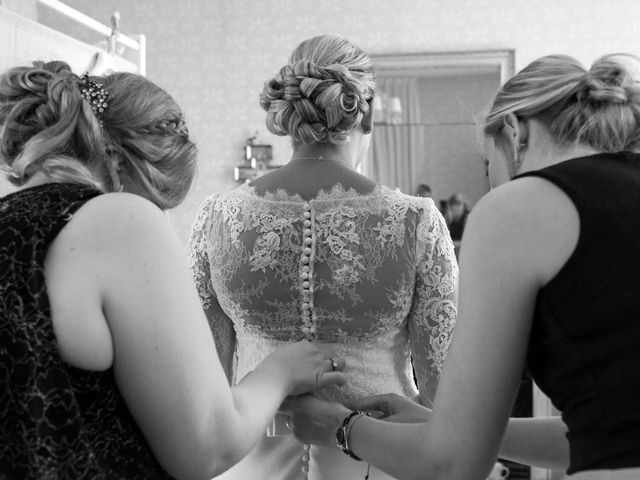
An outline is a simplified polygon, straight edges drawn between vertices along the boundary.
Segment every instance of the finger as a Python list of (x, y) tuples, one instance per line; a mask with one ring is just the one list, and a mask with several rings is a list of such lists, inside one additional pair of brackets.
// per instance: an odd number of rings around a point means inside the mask
[(329, 372), (325, 372), (318, 377), (317, 388), (320, 388), (325, 386), (334, 384), (337, 385), (343, 385), (347, 382), (346, 376), (343, 372), (337, 371), (331, 371)]

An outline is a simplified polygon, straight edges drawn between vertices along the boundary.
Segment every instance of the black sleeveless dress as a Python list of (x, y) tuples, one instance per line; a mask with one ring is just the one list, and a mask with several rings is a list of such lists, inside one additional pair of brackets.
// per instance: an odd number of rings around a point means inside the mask
[(571, 462), (568, 473), (590, 470), (640, 467), (640, 155), (628, 151), (614, 154), (602, 154), (572, 159), (521, 176), (536, 176), (550, 181), (567, 194), (577, 209), (580, 221), (580, 236), (574, 252), (560, 271), (538, 294), (528, 354), (529, 367), (533, 378), (561, 412), (568, 429)]
[(60, 356), (52, 325), (43, 267), (48, 247), (76, 211), (100, 192), (88, 187), (70, 184), (47, 184), (22, 190), (0, 198), (0, 479), (171, 479), (161, 468), (128, 410), (117, 388), (112, 369), (99, 372), (82, 370), (66, 364)]

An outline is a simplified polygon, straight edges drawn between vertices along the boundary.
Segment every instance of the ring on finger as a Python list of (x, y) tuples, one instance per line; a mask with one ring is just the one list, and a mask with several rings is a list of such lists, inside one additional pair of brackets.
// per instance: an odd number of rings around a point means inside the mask
[(333, 358), (331, 356), (328, 360), (330, 361), (331, 365), (331, 371), (335, 371), (337, 370), (339, 366), (337, 361)]

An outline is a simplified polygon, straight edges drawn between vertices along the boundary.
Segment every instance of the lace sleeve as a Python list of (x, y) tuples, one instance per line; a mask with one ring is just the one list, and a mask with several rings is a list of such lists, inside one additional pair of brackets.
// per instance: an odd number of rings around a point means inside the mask
[(236, 339), (233, 323), (220, 306), (215, 294), (211, 280), (209, 256), (209, 233), (211, 229), (211, 216), (213, 212), (215, 196), (206, 200), (199, 209), (192, 227), (187, 249), (187, 258), (203, 308), (214, 336), (217, 352), (230, 384), (233, 378)]
[(423, 212), (417, 231), (416, 268), (416, 281), (413, 301), (409, 319), (409, 334), (413, 364), (420, 393), (420, 401), (423, 405), (431, 406), (439, 377), (442, 371), (455, 325), (457, 310), (457, 292), (458, 268), (453, 245), (444, 219), (432, 203)]

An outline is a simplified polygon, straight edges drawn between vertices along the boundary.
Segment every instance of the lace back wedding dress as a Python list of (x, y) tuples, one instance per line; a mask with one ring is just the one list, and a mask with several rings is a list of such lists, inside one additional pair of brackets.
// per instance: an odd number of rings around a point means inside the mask
[[(456, 316), (457, 264), (446, 224), (430, 198), (413, 197), (379, 185), (366, 195), (338, 185), (309, 199), (280, 190), (263, 194), (246, 184), (229, 193), (212, 195), (202, 204), (194, 224), (188, 248), (190, 262), (201, 299), (212, 328), (221, 359), (232, 383), (240, 380), (267, 355), (286, 343), (307, 339), (346, 359), (347, 385), (340, 387), (329, 387), (315, 394), (343, 402), (353, 398), (391, 392), (430, 403), (446, 356)], [(302, 445), (291, 435), (265, 438), (246, 459), (219, 478), (230, 479), (363, 479), (368, 465), (351, 459), (337, 449)], [(370, 479), (390, 478), (372, 467)]]

